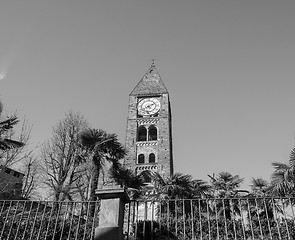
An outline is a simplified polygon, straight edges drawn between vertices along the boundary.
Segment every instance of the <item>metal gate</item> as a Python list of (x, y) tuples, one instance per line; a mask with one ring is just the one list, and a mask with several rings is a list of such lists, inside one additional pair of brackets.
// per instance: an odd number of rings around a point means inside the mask
[[(212, 199), (190, 199), (159, 201), (136, 201), (126, 204), (124, 226), (125, 239), (133, 240), (138, 239), (152, 240), (161, 239), (194, 239), (207, 240), (212, 239), (229, 240), (233, 239), (242, 240), (256, 239), (275, 240), (295, 239), (295, 221), (294, 208), (295, 198), (246, 198)], [(99, 202), (55, 202), (33, 201), (4, 201), (0, 202), (0, 240), (17, 240), (21, 239), (32, 240), (47, 240), (51, 239), (58, 240), (68, 240), (77, 239), (82, 240), (93, 239), (95, 229), (98, 225), (99, 207)]]
[(97, 215), (99, 210), (99, 202), (54, 202), (32, 201), (0, 201), (0, 240), (27, 240), (72, 239), (78, 239), (80, 240), (93, 239), (95, 227), (98, 225)]
[(295, 199), (289, 198), (232, 198), (230, 199), (205, 199), (173, 200), (159, 202), (151, 201), (139, 202), (137, 201), (131, 202), (127, 209), (127, 216), (125, 228), (127, 238), (131, 240), (136, 239), (144, 239), (148, 240), (153, 239), (202, 239), (200, 240), (218, 239), (223, 240), (240, 239), (264, 239), (269, 240), (286, 239), (295, 240), (295, 222), (293, 206)]

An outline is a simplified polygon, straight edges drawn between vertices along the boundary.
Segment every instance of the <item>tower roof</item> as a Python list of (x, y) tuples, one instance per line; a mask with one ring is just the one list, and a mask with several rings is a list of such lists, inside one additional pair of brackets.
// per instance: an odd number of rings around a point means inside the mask
[(147, 72), (133, 90), (130, 94), (131, 95), (148, 95), (159, 94), (168, 93), (168, 92), (156, 68), (154, 61), (153, 62), (151, 66)]

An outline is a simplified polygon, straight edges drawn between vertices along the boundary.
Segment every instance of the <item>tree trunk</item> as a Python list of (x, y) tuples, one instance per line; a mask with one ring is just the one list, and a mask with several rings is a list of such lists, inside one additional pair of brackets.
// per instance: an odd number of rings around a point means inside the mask
[(96, 197), (95, 192), (97, 188), (98, 184), (99, 174), (99, 170), (98, 166), (95, 166), (94, 168), (92, 182), (91, 180), (90, 195), (90, 199), (88, 200), (92, 201), (96, 201)]
[(94, 165), (93, 178), (91, 180), (90, 192), (90, 196), (89, 201), (91, 201), (90, 204), (90, 215), (94, 217), (95, 213), (95, 206), (96, 206), (95, 202), (97, 199), (95, 192), (97, 188), (99, 176), (99, 167), (95, 165), (95, 163), (93, 163)]

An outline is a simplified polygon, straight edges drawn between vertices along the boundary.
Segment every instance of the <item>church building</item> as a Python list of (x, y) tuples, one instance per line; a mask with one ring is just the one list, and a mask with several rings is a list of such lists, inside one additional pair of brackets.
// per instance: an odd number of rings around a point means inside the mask
[[(137, 175), (142, 174), (144, 177), (146, 171), (157, 172), (162, 176), (170, 177), (173, 173), (172, 135), (172, 129), (171, 108), (169, 98), (169, 94), (153, 62), (151, 66), (147, 72), (135, 87), (129, 96), (129, 100), (127, 126), (125, 146), (127, 151), (127, 154), (124, 160), (124, 166), (134, 171)], [(148, 182), (150, 181), (146, 174), (145, 181)]]

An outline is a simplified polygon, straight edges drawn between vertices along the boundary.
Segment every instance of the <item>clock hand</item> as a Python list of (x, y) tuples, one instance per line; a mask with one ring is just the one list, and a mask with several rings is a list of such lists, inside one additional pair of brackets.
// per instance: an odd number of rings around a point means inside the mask
[(148, 105), (147, 108), (152, 108), (153, 105), (154, 107), (155, 103)]

